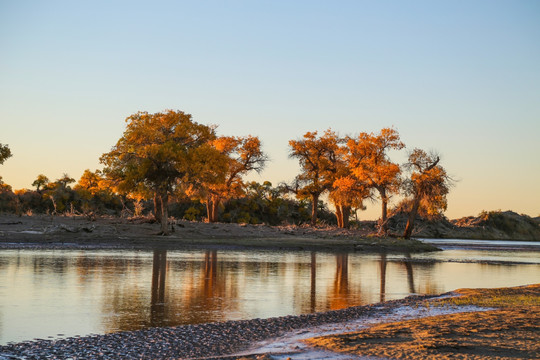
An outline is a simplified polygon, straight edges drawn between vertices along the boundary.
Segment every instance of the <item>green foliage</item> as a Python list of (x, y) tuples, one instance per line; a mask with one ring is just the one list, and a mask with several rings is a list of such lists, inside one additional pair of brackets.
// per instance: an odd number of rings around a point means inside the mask
[[(281, 187), (272, 187), (271, 183), (267, 181), (262, 184), (256, 182), (252, 182), (248, 184), (245, 196), (233, 199), (225, 203), (224, 207), (220, 220), (224, 222), (259, 224), (263, 223), (271, 225), (292, 224), (299, 224), (310, 223), (311, 219), (311, 203), (308, 199), (298, 200), (290, 198), (286, 195), (286, 190)], [(328, 223), (335, 223), (335, 218), (322, 201), (319, 201), (319, 220)]]
[(31, 185), (36, 187), (36, 191), (40, 192), (40, 190), (48, 185), (50, 181), (47, 176), (46, 176), (43, 174), (39, 174), (35, 181)]
[[(32, 186), (36, 186), (36, 190), (23, 189), (12, 192), (10, 187), (2, 186), (3, 183), (0, 176), (0, 211), (19, 213), (50, 213), (63, 214), (67, 213), (76, 214), (119, 214), (125, 204), (119, 195), (114, 194), (108, 187), (92, 190), (83, 187), (78, 184), (72, 189), (68, 184), (75, 181), (66, 174), (61, 178), (56, 181), (51, 183), (45, 175), (40, 174), (34, 182)], [(133, 202), (128, 202), (127, 206), (133, 208)]]
[(10, 185), (4, 183), (0, 175), (0, 212), (16, 212), (17, 208), (17, 199), (15, 194), (14, 194)]
[(12, 156), (11, 149), (10, 151), (8, 144), (4, 145), (0, 143), (0, 165), (4, 163), (8, 158)]
[(189, 207), (184, 213), (183, 218), (187, 220), (194, 221), (201, 219), (202, 213), (200, 209), (196, 209), (198, 208), (191, 206), (193, 207)]

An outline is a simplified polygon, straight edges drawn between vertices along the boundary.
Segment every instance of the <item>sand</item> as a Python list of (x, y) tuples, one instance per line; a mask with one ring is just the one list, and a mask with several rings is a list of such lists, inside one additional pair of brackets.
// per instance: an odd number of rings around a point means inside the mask
[(469, 304), (479, 304), (485, 306), (497, 306), (492, 310), (435, 316), (396, 322), (377, 324), (361, 331), (331, 336), (311, 338), (305, 341), (308, 345), (340, 353), (378, 358), (407, 359), (540, 359), (540, 284), (522, 287), (498, 289), (474, 289), (459, 290), (455, 293), (461, 296), (458, 301), (451, 299), (440, 300), (438, 304), (455, 304), (455, 306), (465, 306)]

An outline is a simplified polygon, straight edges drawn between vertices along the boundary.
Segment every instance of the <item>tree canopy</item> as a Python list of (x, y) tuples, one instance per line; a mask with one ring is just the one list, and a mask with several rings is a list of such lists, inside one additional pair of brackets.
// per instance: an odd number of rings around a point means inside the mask
[(289, 141), (290, 157), (298, 159), (301, 168), (301, 172), (295, 179), (293, 185), (288, 187), (301, 198), (311, 198), (312, 210), (311, 224), (315, 226), (317, 219), (318, 203), (321, 195), (332, 187), (334, 182), (338, 164), (339, 150), (340, 140), (335, 132), (327, 129), (322, 136), (318, 136), (317, 131), (313, 132), (307, 132), (302, 139)]
[(447, 204), (446, 196), (450, 190), (451, 181), (444, 168), (439, 164), (440, 160), (440, 156), (434, 153), (427, 154), (424, 150), (415, 148), (409, 155), (406, 167), (410, 172), (410, 176), (405, 182), (404, 187), (407, 195), (411, 196), (413, 200), (411, 209), (403, 237), (410, 238), (414, 227), (414, 222), (421, 202), (424, 202), (427, 209), (432, 212), (440, 212), (446, 210)]
[(137, 191), (142, 189), (153, 192), (161, 205), (161, 228), (163, 234), (168, 234), (168, 198), (178, 187), (183, 182), (187, 182), (189, 178), (197, 175), (198, 164), (204, 160), (197, 156), (199, 150), (203, 147), (210, 147), (209, 142), (215, 138), (215, 132), (213, 127), (196, 123), (192, 120), (192, 116), (181, 111), (168, 110), (164, 112), (151, 114), (147, 112), (139, 112), (130, 116), (126, 119), (127, 125), (123, 135), (109, 153), (103, 154), (100, 160), (105, 166), (104, 172), (121, 192)]
[(43, 174), (39, 174), (36, 179), (32, 184), (32, 186), (35, 186), (37, 192), (41, 192), (42, 189), (48, 185), (50, 181), (48, 177), (47, 176)]
[(388, 150), (400, 150), (405, 147), (404, 143), (400, 141), (399, 133), (395, 129), (389, 128), (382, 128), (379, 134), (361, 132), (357, 138), (348, 138), (347, 143), (349, 151), (348, 158), (352, 173), (362, 183), (369, 188), (374, 189), (378, 192), (381, 202), (382, 211), (379, 226), (380, 235), (386, 233), (387, 214), (388, 202), (391, 195), (399, 191), (401, 170), (399, 165), (390, 161)]
[(204, 169), (199, 172), (199, 176), (192, 182), (188, 193), (206, 203), (207, 211), (207, 217), (209, 222), (216, 222), (218, 219), (218, 212), (221, 201), (240, 196), (243, 192), (245, 187), (243, 176), (251, 171), (259, 172), (263, 169), (267, 159), (261, 148), (261, 143), (258, 137), (250, 136), (224, 136), (214, 139), (211, 143), (213, 151), (207, 151), (206, 161), (204, 163)]

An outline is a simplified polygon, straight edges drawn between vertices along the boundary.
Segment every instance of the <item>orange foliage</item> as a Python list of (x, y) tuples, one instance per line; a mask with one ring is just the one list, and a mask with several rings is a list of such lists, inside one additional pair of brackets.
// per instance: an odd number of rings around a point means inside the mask
[(387, 211), (387, 207), (390, 196), (399, 191), (401, 170), (399, 165), (390, 161), (388, 154), (388, 150), (400, 150), (406, 146), (400, 140), (397, 130), (390, 128), (382, 128), (379, 134), (367, 133), (362, 133), (355, 139), (349, 138), (347, 142), (348, 151), (347, 160), (351, 167), (351, 171), (357, 179), (368, 187), (377, 190), (382, 203), (382, 213), (379, 228), (380, 233), (386, 232)]
[(187, 191), (188, 195), (200, 199), (206, 203), (207, 207), (208, 220), (211, 222), (216, 222), (218, 218), (218, 208), (221, 202), (230, 198), (239, 196), (243, 193), (245, 185), (242, 178), (246, 174), (253, 170), (258, 172), (263, 168), (267, 159), (266, 155), (261, 151), (261, 143), (258, 137), (249, 135), (247, 136), (225, 136), (219, 137), (210, 142), (210, 148), (205, 150), (205, 154), (199, 154), (199, 156), (203, 156), (205, 160), (204, 167), (199, 173), (198, 180), (191, 183)]

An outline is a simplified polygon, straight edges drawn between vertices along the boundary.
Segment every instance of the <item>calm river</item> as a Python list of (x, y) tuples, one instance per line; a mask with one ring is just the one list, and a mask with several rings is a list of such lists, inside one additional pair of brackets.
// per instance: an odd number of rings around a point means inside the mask
[(394, 255), (353, 253), (347, 254), (265, 251), (158, 251), (0, 250), (0, 344), (43, 338), (58, 338), (79, 335), (98, 334), (149, 327), (210, 322), (233, 319), (262, 318), (343, 308), (405, 297), (410, 294), (436, 294), (464, 287), (490, 287), (513, 286), (540, 282), (540, 243), (528, 243), (528, 247), (517, 249), (510, 244), (486, 249), (461, 249), (459, 244), (442, 244), (446, 250), (430, 254)]

